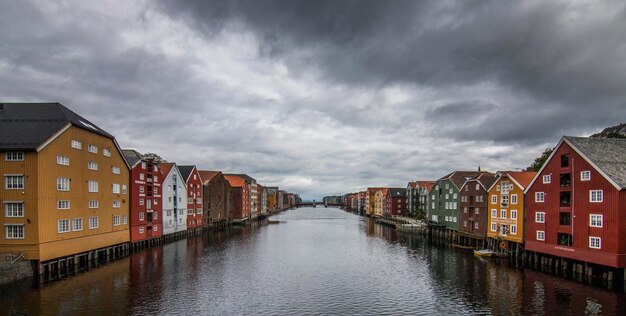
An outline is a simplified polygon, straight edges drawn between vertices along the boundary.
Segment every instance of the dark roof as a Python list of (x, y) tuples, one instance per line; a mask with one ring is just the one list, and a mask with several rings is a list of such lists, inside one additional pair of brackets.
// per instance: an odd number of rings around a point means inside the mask
[(256, 181), (255, 179), (246, 174), (226, 174), (224, 175), (237, 176), (243, 178), (247, 183), (252, 184), (250, 183), (255, 183)]
[(0, 103), (0, 149), (8, 149), (35, 150), (41, 145), (53, 136), (69, 123), (74, 126), (93, 132), (111, 139), (115, 138), (97, 126), (59, 103)]
[(131, 168), (135, 166), (138, 162), (142, 160), (142, 155), (138, 152), (136, 150), (130, 149), (123, 149), (122, 151), (124, 159), (126, 159), (127, 163), (131, 166)]
[(591, 138), (564, 136), (564, 139), (568, 142), (588, 159), (603, 173), (622, 189), (626, 188), (626, 139), (612, 138)]
[(222, 171), (212, 171), (202, 170), (198, 170), (198, 172), (200, 175), (202, 181), (206, 184), (213, 180), (213, 178), (222, 173), (220, 172)]
[(468, 181), (469, 182), (478, 182), (482, 184), (483, 188), (487, 191), (490, 189), (493, 184), (497, 181), (498, 177), (496, 174), (488, 173), (483, 173), (478, 176), (474, 178), (468, 179), (464, 185), (466, 185)]
[(195, 167), (194, 165), (179, 165), (178, 168), (182, 176), (185, 180), (189, 179), (189, 177), (191, 173)]
[(439, 179), (438, 181), (449, 179), (452, 182), (460, 189), (466, 181), (474, 178), (478, 177), (483, 174), (490, 174), (492, 173), (481, 171), (455, 171)]
[(405, 197), (406, 195), (406, 188), (390, 188), (389, 187), (388, 196), (395, 197)]

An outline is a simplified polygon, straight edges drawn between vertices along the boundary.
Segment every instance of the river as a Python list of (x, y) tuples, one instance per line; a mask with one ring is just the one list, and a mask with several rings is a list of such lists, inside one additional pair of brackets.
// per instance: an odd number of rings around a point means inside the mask
[(226, 231), (214, 232), (149, 249), (81, 274), (35, 288), (27, 281), (0, 288), (0, 314), (8, 313), (38, 315), (77, 314), (186, 314), (253, 315), (377, 315), (540, 314), (553, 315), (586, 314), (623, 315), (626, 310), (625, 294), (554, 277), (543, 273), (510, 268), (503, 262), (476, 258), (469, 252), (431, 243), (425, 237), (399, 234), (394, 230), (337, 209), (317, 207), (292, 210), (270, 217), (268, 221)]

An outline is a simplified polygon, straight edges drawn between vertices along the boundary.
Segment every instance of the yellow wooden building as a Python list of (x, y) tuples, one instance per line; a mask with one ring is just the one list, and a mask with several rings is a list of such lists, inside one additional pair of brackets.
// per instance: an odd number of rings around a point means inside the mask
[(524, 239), (524, 190), (535, 176), (536, 172), (525, 172), (505, 171), (498, 173), (498, 178), (488, 190), (489, 208), (488, 225), (487, 236), (517, 243), (523, 243)]
[(129, 168), (114, 137), (59, 103), (0, 104), (0, 171), (3, 177), (0, 199), (3, 209), (0, 225), (5, 231), (0, 238), (0, 253), (23, 254), (26, 259), (44, 261), (129, 242), (129, 198), (128, 194)]

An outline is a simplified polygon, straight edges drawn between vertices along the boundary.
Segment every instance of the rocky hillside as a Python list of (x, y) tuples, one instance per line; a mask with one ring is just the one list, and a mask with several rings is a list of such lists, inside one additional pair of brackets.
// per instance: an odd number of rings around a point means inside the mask
[(623, 123), (618, 125), (606, 128), (602, 131), (602, 132), (591, 135), (590, 137), (602, 138), (626, 138), (626, 123)]

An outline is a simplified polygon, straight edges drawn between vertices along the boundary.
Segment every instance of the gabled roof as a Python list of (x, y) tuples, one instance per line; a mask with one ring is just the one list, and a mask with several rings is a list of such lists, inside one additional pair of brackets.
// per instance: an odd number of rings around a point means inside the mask
[(474, 178), (469, 179), (465, 182), (463, 186), (467, 185), (470, 182), (476, 182), (480, 184), (485, 190), (485, 191), (489, 191), (493, 184), (497, 181), (498, 177), (496, 174), (488, 173), (483, 173)]
[(585, 160), (617, 189), (621, 190), (626, 188), (626, 139), (612, 138), (591, 138), (581, 137), (563, 136), (553, 151), (544, 164), (524, 191), (525, 194), (539, 177), (542, 172), (554, 156), (562, 144), (566, 143)]
[(229, 175), (225, 174), (224, 176), (231, 186), (232, 187), (244, 187), (246, 183), (246, 182), (243, 178), (236, 175)]
[(106, 137), (114, 140), (114, 137), (86, 119), (67, 108), (59, 103), (0, 103), (0, 149), (19, 150), (39, 150), (41, 146), (54, 137), (61, 131), (71, 125)]
[(437, 180), (438, 181), (446, 180), (450, 180), (459, 190), (467, 180), (478, 177), (479, 176), (486, 173), (491, 174), (492, 173), (481, 171), (455, 171)]
[(222, 171), (214, 171), (198, 170), (198, 172), (203, 183), (206, 184), (207, 184), (214, 179), (213, 178), (222, 173), (220, 172)]
[(417, 187), (418, 186), (418, 182), (416, 181), (410, 181), (409, 183), (408, 181), (407, 188), (413, 189)]
[(426, 184), (427, 192), (429, 192), (430, 193), (435, 185), (436, 185), (436, 181), (432, 181), (434, 182), (430, 182)]
[(194, 168), (197, 168), (193, 165), (179, 165), (178, 167), (180, 171), (181, 174), (186, 181), (188, 181), (191, 174)]
[(136, 150), (130, 149), (123, 149), (122, 152), (124, 158), (130, 166), (132, 168), (134, 168), (142, 159), (142, 155), (138, 152)]
[(175, 163), (167, 162), (159, 164), (159, 167), (163, 175), (163, 178), (166, 178), (175, 165)]
[(237, 176), (245, 180), (248, 184), (256, 183), (256, 180), (248, 175), (246, 174), (224, 174), (227, 175)]
[(509, 176), (507, 177), (511, 178), (522, 190), (525, 190), (528, 186), (534, 177), (536, 176), (537, 172), (531, 171), (509, 171), (505, 173)]
[(406, 188), (389, 188), (388, 191), (388, 196), (395, 197), (406, 197)]

